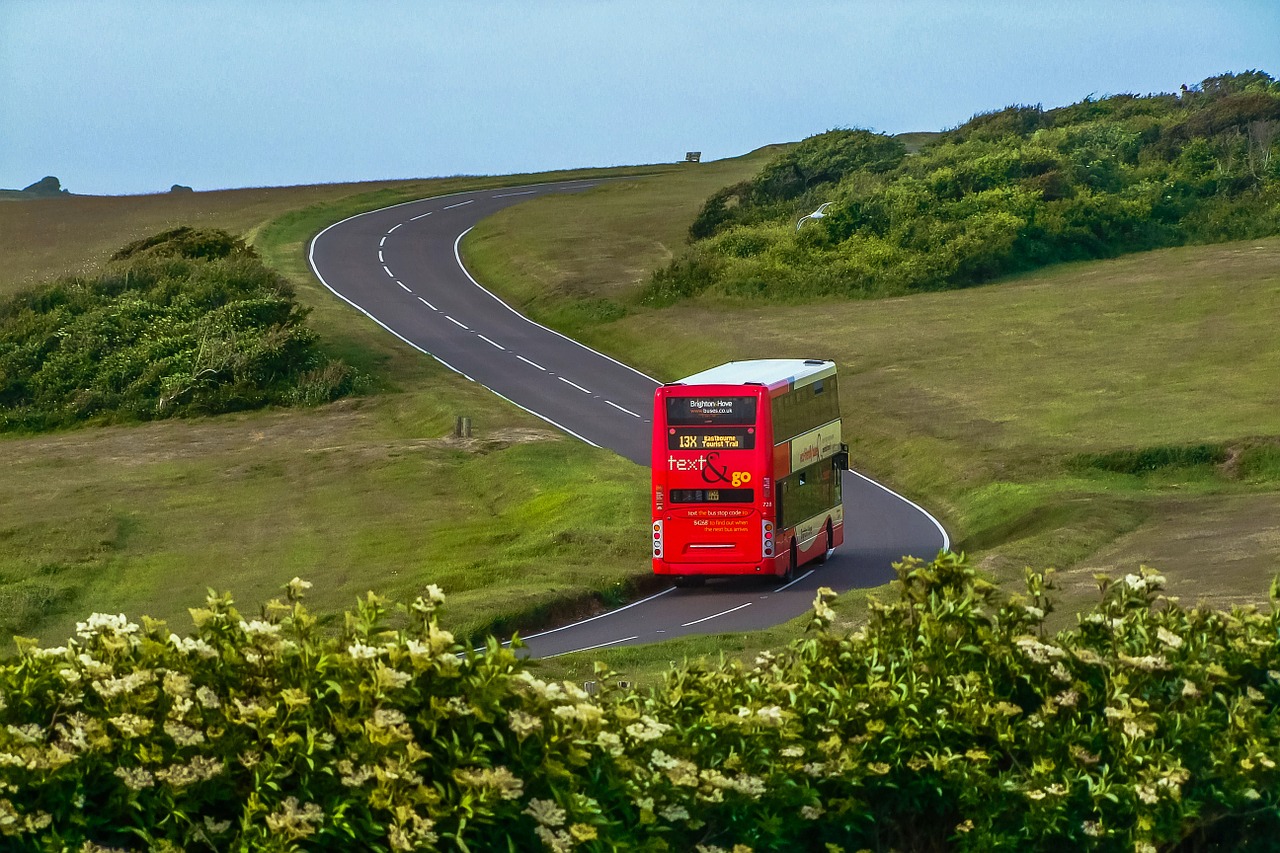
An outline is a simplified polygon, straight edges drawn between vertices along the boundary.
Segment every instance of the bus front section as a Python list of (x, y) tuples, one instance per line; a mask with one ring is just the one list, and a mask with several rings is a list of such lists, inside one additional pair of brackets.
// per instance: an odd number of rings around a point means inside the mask
[(676, 586), (694, 586), (709, 577), (774, 574), (776, 555), (768, 390), (757, 386), (672, 386), (660, 387), (655, 395), (652, 504), (654, 572), (671, 577)]

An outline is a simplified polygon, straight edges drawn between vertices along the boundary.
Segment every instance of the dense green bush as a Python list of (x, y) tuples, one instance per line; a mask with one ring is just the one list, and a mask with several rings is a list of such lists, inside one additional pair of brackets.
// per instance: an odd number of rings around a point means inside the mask
[(64, 426), (90, 419), (101, 421), (163, 418), (177, 415), (222, 413), (274, 404), (319, 403), (350, 393), (356, 375), (344, 365), (324, 358), (288, 283), (261, 262), (253, 250), (226, 232), (177, 228), (131, 244), (114, 255), (103, 273), (93, 278), (65, 278), (0, 300), (0, 430), (38, 430)]
[(929, 565), (913, 559), (898, 565), (897, 602), (871, 605), (868, 625), (852, 634), (831, 630), (830, 591), (819, 591), (809, 636), (745, 666), (732, 662), (678, 667), (652, 692), (610, 689), (610, 673), (600, 671), (601, 694), (538, 679), (535, 666), (492, 640), (480, 651), (462, 649), (436, 622), (441, 593), (432, 586), (398, 616), (371, 593), (334, 637), (320, 631), (298, 601), (306, 584), (296, 580), (255, 619), (245, 619), (224, 595), (193, 611), (195, 633), (178, 637), (160, 623), (95, 613), (63, 648), (41, 649), (27, 642), (0, 669), (0, 831), (11, 850), (599, 850), (1138, 850), (1274, 849), (1280, 834), (1280, 617), (1273, 583), (1271, 613), (1186, 608), (1157, 594), (1162, 579), (1147, 568), (1114, 583), (1101, 578), (1102, 602), (1069, 630), (1047, 635), (1048, 577), (1028, 571), (1028, 596), (1005, 600), (960, 557), (945, 554)]
[[(1211, 78), (1180, 95), (1119, 95), (1045, 111), (1038, 106), (1015, 106), (975, 117), (909, 157), (893, 138), (859, 130), (837, 130), (811, 137), (779, 154), (754, 177), (709, 197), (690, 228), (691, 249), (653, 277), (642, 299), (658, 305), (705, 291), (773, 297), (806, 297), (828, 294), (864, 297), (960, 287), (1056, 262), (1096, 258), (1185, 243), (1241, 239), (1280, 232), (1280, 83), (1260, 71)], [(830, 201), (823, 219), (796, 227), (799, 217)]]

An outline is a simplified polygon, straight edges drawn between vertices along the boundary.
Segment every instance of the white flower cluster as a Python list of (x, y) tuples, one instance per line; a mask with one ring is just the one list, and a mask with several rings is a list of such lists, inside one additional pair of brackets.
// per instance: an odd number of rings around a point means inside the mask
[(1037, 663), (1048, 664), (1066, 655), (1065, 651), (1058, 647), (1051, 644), (1046, 644), (1031, 636), (1021, 636), (1014, 639), (1014, 643), (1025, 656)]
[(170, 644), (186, 655), (195, 655), (201, 658), (210, 659), (218, 657), (219, 653), (202, 638), (185, 638), (171, 633), (169, 639)]
[(324, 819), (324, 812), (316, 803), (300, 804), (296, 797), (290, 796), (281, 805), (279, 809), (266, 817), (267, 826), (272, 832), (282, 834), (291, 840), (303, 838), (313, 834)]
[(90, 640), (99, 635), (115, 637), (131, 637), (136, 642), (136, 635), (139, 630), (139, 625), (128, 621), (124, 614), (114, 614), (92, 613), (85, 622), (76, 622), (76, 634), (84, 640)]
[(671, 728), (668, 724), (661, 723), (646, 715), (642, 715), (638, 722), (630, 724), (624, 730), (627, 735), (637, 741), (642, 742), (655, 740), (663, 736)]

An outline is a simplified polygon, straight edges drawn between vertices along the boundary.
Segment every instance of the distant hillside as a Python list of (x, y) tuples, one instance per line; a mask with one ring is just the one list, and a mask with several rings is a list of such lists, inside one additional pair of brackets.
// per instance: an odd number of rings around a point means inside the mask
[[(806, 139), (780, 153), (754, 177), (711, 195), (690, 228), (691, 249), (654, 275), (644, 299), (656, 305), (706, 291), (727, 295), (776, 297), (830, 295), (865, 297), (954, 288), (1061, 261), (1097, 258), (1193, 242), (1212, 242), (1280, 233), (1280, 83), (1266, 73), (1253, 71), (1212, 77), (1177, 94), (1117, 95), (1049, 110), (1036, 106), (1013, 106), (980, 115), (946, 133), (888, 136), (861, 130), (835, 130)], [(819, 216), (805, 216), (828, 203)]]

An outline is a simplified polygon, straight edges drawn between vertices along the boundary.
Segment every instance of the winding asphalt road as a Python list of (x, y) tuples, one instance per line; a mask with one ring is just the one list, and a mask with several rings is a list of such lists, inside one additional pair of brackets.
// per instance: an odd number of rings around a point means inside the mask
[[(462, 238), (480, 220), (508, 206), (545, 194), (579, 192), (597, 185), (597, 181), (578, 181), (468, 192), (410, 202), (354, 216), (326, 228), (312, 240), (308, 257), (315, 274), (332, 292), (404, 342), (579, 439), (612, 450), (639, 464), (649, 465), (653, 393), (658, 381), (523, 317), (473, 279), (462, 264), (459, 248)], [(790, 584), (752, 579), (716, 582), (694, 589), (669, 589), (599, 616), (524, 638), (532, 655), (545, 657), (597, 648), (651, 642), (691, 633), (745, 632), (773, 626), (809, 610), (819, 585), (841, 590), (881, 585), (894, 577), (891, 563), (908, 554), (930, 559), (951, 544), (942, 526), (921, 507), (852, 470), (844, 480), (845, 544), (824, 566), (804, 573)]]

